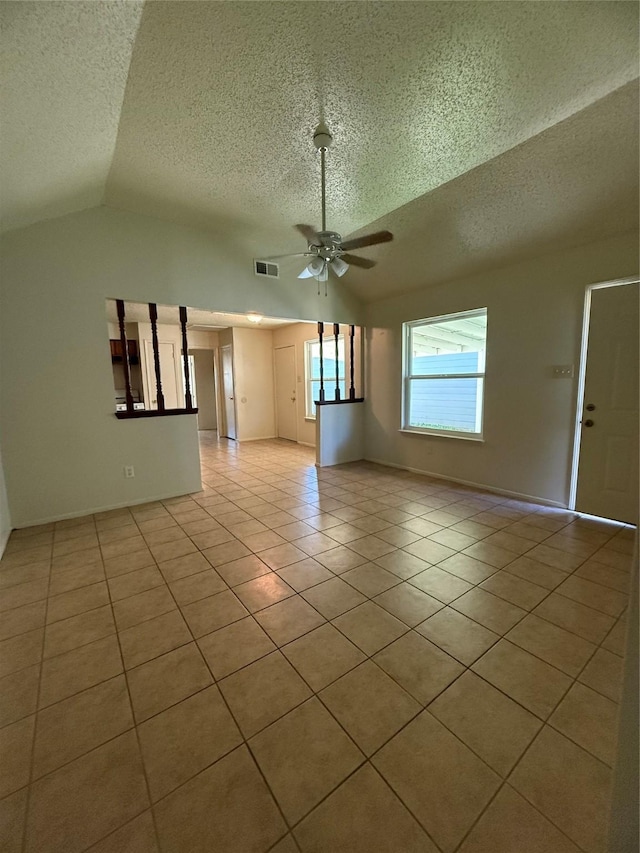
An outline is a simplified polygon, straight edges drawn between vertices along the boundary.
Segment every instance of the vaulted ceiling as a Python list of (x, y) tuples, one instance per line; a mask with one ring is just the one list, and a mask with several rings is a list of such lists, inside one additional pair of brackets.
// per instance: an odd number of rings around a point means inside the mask
[[(375, 223), (395, 231), (395, 242), (365, 252), (380, 262), (370, 273), (352, 269), (342, 281), (367, 300), (434, 283), (471, 270), (632, 228), (637, 220), (638, 106), (637, 3), (627, 2), (171, 2), (27, 2), (2, 3), (4, 70), (1, 183), (3, 228), (10, 229), (102, 203), (221, 232), (234, 232), (236, 243), (261, 256), (305, 248), (290, 226), (297, 222), (319, 223), (319, 164), (310, 137), (322, 118), (335, 136), (328, 163), (328, 224), (345, 235)], [(284, 261), (285, 275), (297, 273), (299, 264)]]

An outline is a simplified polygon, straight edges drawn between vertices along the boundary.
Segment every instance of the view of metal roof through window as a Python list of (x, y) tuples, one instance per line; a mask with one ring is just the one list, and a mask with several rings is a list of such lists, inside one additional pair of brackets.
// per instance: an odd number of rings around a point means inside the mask
[(474, 352), (484, 349), (486, 337), (486, 312), (474, 316), (431, 322), (414, 326), (412, 332), (412, 349), (414, 357), (424, 355), (435, 355), (443, 353), (464, 352)]

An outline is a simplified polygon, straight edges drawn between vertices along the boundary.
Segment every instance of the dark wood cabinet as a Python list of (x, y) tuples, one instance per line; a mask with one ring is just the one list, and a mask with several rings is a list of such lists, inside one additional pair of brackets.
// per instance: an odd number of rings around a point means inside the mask
[[(112, 363), (122, 363), (123, 359), (122, 341), (118, 339), (110, 339), (110, 346)], [(139, 364), (138, 344), (136, 340), (127, 340), (127, 348), (130, 364)]]

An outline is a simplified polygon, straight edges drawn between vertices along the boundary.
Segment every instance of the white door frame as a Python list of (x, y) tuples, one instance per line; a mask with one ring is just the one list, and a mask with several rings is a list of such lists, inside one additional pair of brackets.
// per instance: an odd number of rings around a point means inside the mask
[(585, 383), (587, 363), (589, 329), (592, 293), (595, 290), (625, 285), (640, 283), (640, 279), (637, 275), (632, 277), (619, 279), (587, 285), (585, 292), (583, 321), (579, 364), (573, 450), (572, 460), (570, 490), (568, 508), (575, 511), (578, 483), (578, 476), (584, 400)]

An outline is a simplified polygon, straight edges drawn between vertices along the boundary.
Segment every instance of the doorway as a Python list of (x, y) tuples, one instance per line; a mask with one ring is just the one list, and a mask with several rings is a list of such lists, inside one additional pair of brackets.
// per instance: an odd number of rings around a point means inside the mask
[(214, 351), (210, 349), (190, 349), (189, 354), (190, 372), (192, 379), (191, 387), (193, 396), (195, 391), (194, 406), (198, 407), (197, 421), (199, 430), (217, 430), (216, 387), (214, 365)]
[(295, 347), (291, 346), (279, 347), (274, 350), (277, 437), (297, 442), (297, 413)]
[(639, 348), (639, 303), (640, 287), (637, 278), (591, 286), (587, 289), (578, 393), (578, 405), (570, 507), (579, 512), (634, 524), (638, 524), (639, 422), (638, 388), (639, 382), (638, 352)]
[(236, 441), (236, 423), (235, 400), (232, 349), (231, 345), (226, 345), (221, 347), (223, 391), (225, 418), (225, 436)]

